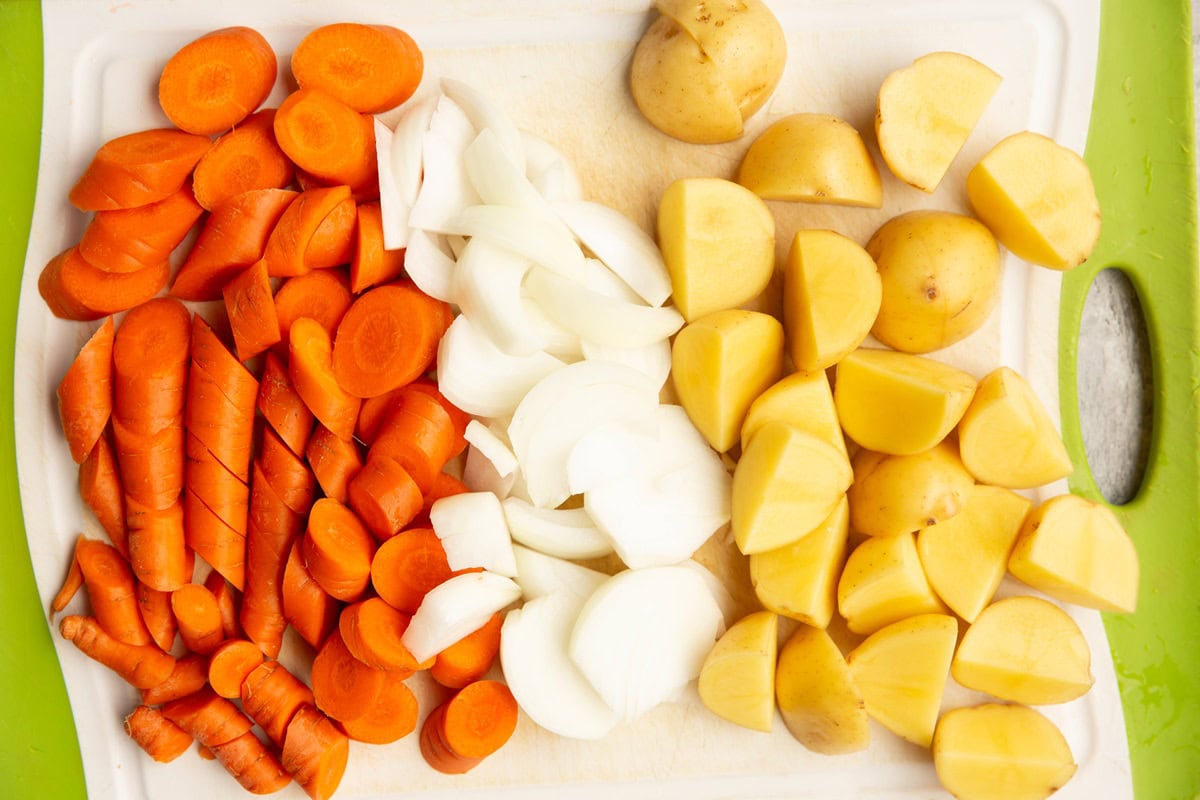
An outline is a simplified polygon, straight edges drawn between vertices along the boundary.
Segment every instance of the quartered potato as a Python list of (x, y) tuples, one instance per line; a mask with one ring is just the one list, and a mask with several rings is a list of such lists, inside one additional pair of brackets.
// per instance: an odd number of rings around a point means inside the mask
[(778, 619), (770, 610), (750, 614), (732, 625), (718, 641), (706, 658), (698, 679), (698, 691), (705, 706), (719, 716), (741, 726), (769, 733), (774, 719), (775, 699), (775, 679)]
[(850, 554), (838, 584), (838, 608), (853, 633), (870, 634), (889, 624), (920, 614), (944, 614), (948, 611), (931, 589), (922, 569), (912, 533), (897, 536), (868, 538)]
[(872, 536), (893, 536), (905, 533), (911, 533), (954, 517), (965, 506), (974, 481), (963, 466), (953, 441), (945, 440), (924, 453), (900, 456), (885, 454), (863, 449), (853, 458), (854, 482), (848, 491), (851, 525), (854, 530)]
[(836, 586), (846, 557), (849, 528), (848, 502), (843, 497), (829, 516), (816, 527), (794, 542), (775, 549), (753, 554), (749, 558), (750, 578), (759, 601), (768, 609), (816, 628), (825, 629), (831, 621), (836, 605)]
[(794, 737), (810, 751), (831, 755), (855, 752), (867, 748), (870, 735), (869, 722), (861, 693), (839, 648), (824, 630), (800, 625), (780, 650), (775, 681), (777, 703), (785, 724)]

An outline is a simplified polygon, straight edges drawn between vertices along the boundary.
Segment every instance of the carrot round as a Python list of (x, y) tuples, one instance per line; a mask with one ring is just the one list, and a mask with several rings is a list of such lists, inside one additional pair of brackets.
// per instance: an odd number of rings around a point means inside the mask
[(140, 695), (143, 704), (154, 706), (159, 705), (188, 696), (204, 688), (207, 683), (207, 658), (198, 654), (190, 653), (177, 659), (171, 672), (166, 679), (151, 687), (142, 689)]
[(171, 593), (155, 589), (138, 581), (136, 591), (140, 614), (154, 643), (167, 653), (172, 649), (177, 632), (177, 624), (170, 601)]
[(96, 330), (80, 350), (60, 382), (56, 390), (60, 422), (72, 456), (76, 463), (82, 463), (101, 437), (112, 411), (112, 357), (115, 325), (110, 317)]
[(335, 378), (332, 363), (332, 350), (328, 333), (319, 323), (304, 316), (293, 323), (289, 333), (289, 376), (297, 392), (314, 415), (323, 425), (340, 438), (347, 439), (352, 438), (361, 400), (344, 389)]
[(275, 295), (275, 308), (281, 338), (287, 340), (292, 324), (298, 319), (308, 317), (319, 323), (328, 333), (332, 339), (338, 325), (353, 301), (347, 280), (342, 271), (322, 269), (288, 279), (282, 283)]
[(389, 282), (403, 276), (405, 250), (387, 250), (384, 246), (381, 207), (379, 203), (365, 203), (357, 206), (357, 223), (352, 260), (350, 264), (350, 289), (357, 295), (372, 286)]
[(403, 464), (388, 456), (370, 457), (366, 464), (347, 484), (348, 503), (375, 537), (382, 541), (395, 535), (414, 518), (421, 509), (423, 501), (420, 488)]
[(277, 661), (264, 661), (258, 665), (244, 678), (241, 688), (242, 709), (262, 728), (276, 745), (282, 744), (288, 726), (296, 712), (304, 705), (313, 705), (315, 701), (311, 691), (307, 685), (295, 677)]
[(285, 619), (310, 646), (318, 649), (336, 624), (339, 605), (313, 578), (304, 564), (300, 541), (296, 541), (289, 552), (285, 563), (282, 592), (282, 608)]
[(214, 596), (205, 586), (198, 584), (188, 584), (172, 592), (171, 603), (178, 625), (180, 635), (189, 651), (205, 655), (211, 654), (225, 640), (220, 609)]
[(155, 203), (128, 209), (99, 211), (86, 228), (78, 246), (80, 255), (91, 264), (107, 272), (128, 273), (154, 266), (166, 260), (181, 243), (203, 212), (187, 185)]
[(327, 638), (313, 660), (311, 685), (317, 707), (331, 718), (341, 720), (356, 718), (366, 714), (370, 709), (383, 686), (386, 674), (383, 670), (367, 665), (353, 656), (345, 644), (339, 631), (335, 630)]
[(55, 317), (72, 320), (89, 321), (129, 309), (154, 297), (166, 284), (170, 275), (170, 263), (165, 259), (157, 265), (129, 273), (113, 273), (102, 270), (80, 257), (77, 247), (72, 247), (51, 259), (39, 274), (38, 291)]
[[(219, 519), (242, 537), (246, 535), (249, 489), (246, 483), (218, 460), (214, 454), (189, 431), (187, 435), (187, 454), (186, 489), (205, 505)], [(207, 558), (206, 554), (201, 551), (200, 555)], [(248, 459), (249, 450), (247, 446), (246, 454)]]
[(152, 645), (132, 645), (121, 641), (109, 635), (94, 617), (72, 615), (63, 618), (59, 627), (61, 635), (89, 657), (108, 667), (133, 686), (140, 689), (153, 687), (168, 679), (175, 667), (175, 658)]
[(267, 264), (264, 258), (237, 275), (223, 286), (222, 294), (231, 326), (238, 359), (244, 361), (264, 351), (280, 341), (279, 325), (269, 280)]
[(398, 395), (405, 387), (401, 386), (389, 392), (369, 398), (365, 398), (360, 409), (355, 431), (356, 438), (369, 447), (375, 439), (382, 424), (390, 413)]
[(379, 548), (371, 566), (372, 585), (380, 597), (393, 607), (410, 615), (416, 612), (425, 594), (430, 590), (452, 576), (443, 547), (435, 532), (429, 528), (413, 528), (401, 532), (384, 542)]
[(423, 72), (423, 58), (420, 48), (406, 32), (390, 26), (353, 23), (335, 23), (314, 29), (304, 37), (292, 53), (291, 69), (300, 86), (322, 90), (359, 112), (375, 114), (394, 108), (409, 98), (419, 85)]
[(518, 716), (518, 706), (511, 692), (506, 685), (498, 681), (482, 680), (467, 685), (445, 704), (444, 718), (440, 731), (444, 742), (454, 754), (464, 758), (485, 758), (495, 752), (509, 740), (515, 730)]
[(223, 132), (244, 119), (266, 100), (275, 82), (277, 67), (275, 54), (266, 39), (254, 29), (238, 26), (213, 31), (187, 44), (172, 56), (163, 69), (158, 84), (159, 103), (167, 117), (179, 128), (190, 133), (208, 135)]
[(412, 381), (427, 370), (433, 362), (443, 330), (444, 303), (426, 295), (408, 281), (373, 288), (356, 299), (338, 325), (333, 347), (333, 369), (339, 383), (347, 392), (358, 397), (370, 397), (382, 394)]
[[(114, 419), (134, 434), (154, 434), (168, 427), (175, 427), (184, 409), (188, 361), (190, 355), (191, 321), (189, 312), (179, 301), (168, 298), (159, 298), (139, 305), (128, 313), (115, 334), (113, 354), (114, 368)], [(182, 441), (182, 424), (177, 426)]]
[(403, 466), (422, 493), (427, 492), (451, 456), (455, 445), (456, 432), (454, 421), (442, 405), (432, 396), (411, 386), (400, 391), (389, 415), (381, 427), (369, 451), (368, 459), (391, 458)]
[(313, 504), (315, 493), (315, 483), (313, 475), (300, 457), (293, 453), (272, 430), (263, 430), (259, 461), (264, 478), (270, 483), (273, 490), (293, 513), (306, 516)]
[(348, 483), (363, 469), (363, 460), (358, 447), (354, 441), (339, 438), (322, 425), (318, 425), (310, 439), (306, 451), (306, 457), (314, 475), (325, 496), (346, 504), (348, 498), (347, 489)]
[(351, 263), (353, 255), (357, 217), (357, 207), (353, 198), (347, 198), (339, 203), (319, 224), (305, 251), (305, 264), (308, 269), (316, 270), (329, 268)]
[(240, 699), (244, 680), (264, 661), (264, 654), (253, 642), (242, 639), (226, 640), (212, 652), (208, 664), (208, 680), (210, 685), (219, 696), (231, 699)]
[(69, 200), (77, 208), (84, 211), (112, 210), (142, 206), (161, 200), (180, 190), (198, 161), (211, 146), (209, 138), (170, 128), (140, 131), (112, 139), (101, 146), (69, 194)]
[(430, 767), (445, 774), (464, 774), (482, 762), (482, 758), (468, 758), (460, 756), (453, 752), (445, 742), (443, 732), (445, 721), (446, 705), (444, 704), (435, 708), (426, 718), (419, 737), (419, 744), (422, 755)]
[(417, 699), (398, 673), (386, 673), (384, 683), (369, 710), (359, 717), (337, 721), (338, 726), (352, 739), (373, 744), (387, 744), (397, 741), (412, 732), (416, 726), (419, 710)]
[(314, 417), (293, 387), (284, 364), (277, 355), (269, 352), (265, 359), (256, 406), (269, 425), (292, 452), (298, 455), (305, 452), (313, 429)]
[(373, 597), (348, 606), (342, 611), (339, 621), (339, 632), (346, 647), (355, 658), (371, 667), (397, 673), (404, 677), (431, 666), (430, 662), (417, 662), (401, 639), (411, 620), (411, 616), (395, 609), (379, 597)]
[(193, 174), (193, 189), (197, 203), (210, 212), (230, 199), (244, 192), (259, 189), (282, 189), (291, 183), (293, 176), (292, 164), (275, 141), (273, 128), (275, 109), (263, 109), (251, 115), (231, 131), (219, 137), (208, 152), (198, 161)]
[(249, 731), (253, 724), (232, 702), (214, 693), (211, 688), (204, 687), (192, 694), (163, 704), (161, 710), (165, 716), (190, 734), (202, 745), (212, 748), (233, 740)]
[(305, 565), (314, 580), (330, 595), (338, 600), (351, 601), (358, 599), (369, 585), (371, 564), (376, 549), (374, 540), (357, 516), (346, 506), (329, 498), (323, 498), (314, 503), (310, 512), (306, 532), (301, 541)]
[(440, 404), (450, 417), (452, 423), (453, 437), (449, 458), (453, 458), (465, 451), (467, 444), (465, 436), (466, 427), (472, 419), (470, 415), (460, 409), (448, 400), (440, 391), (434, 381), (423, 378), (418, 378), (408, 385), (409, 390), (425, 394), (436, 400)]
[(303, 518), (288, 507), (266, 478), (260, 465), (256, 463), (253, 468), (251, 487), (251, 501), (246, 542), (246, 579), (240, 614), (241, 625), (246, 635), (270, 657), (278, 656), (286, 623), (283, 604), (284, 571), (292, 545), (303, 529)]
[(480, 679), (489, 671), (499, 652), (503, 615), (496, 613), (480, 628), (440, 652), (435, 658), (429, 673), (436, 681), (447, 688), (460, 689)]
[(281, 790), (291, 782), (291, 778), (273, 752), (265, 746), (253, 732), (249, 731), (234, 739), (221, 745), (212, 746), (211, 750), (215, 757), (238, 782), (248, 791), (254, 794), (270, 794)]
[(376, 165), (373, 121), (326, 93), (315, 89), (300, 88), (285, 99), (277, 111), (274, 122), (275, 137), (280, 147), (299, 168), (322, 180), (353, 186), (365, 183), (375, 175)]
[(80, 465), (79, 473), (81, 497), (93, 512), (113, 544), (124, 556), (128, 557), (128, 536), (125, 521), (124, 492), (109, 435), (102, 435)]
[(345, 772), (349, 751), (348, 738), (323, 714), (312, 706), (304, 706), (297, 712), (288, 726), (284, 741), (281, 760), (283, 766), (313, 800), (327, 800), (334, 794)]
[(239, 589), (245, 585), (245, 560), (246, 544), (245, 535), (233, 528), (189, 488), (184, 493), (185, 540), (190, 549), (201, 555), (213, 568)]
[(128, 494), (125, 500), (130, 562), (134, 573), (140, 581), (159, 591), (170, 592), (190, 582), (194, 565), (191, 552), (187, 549), (185, 540), (183, 504), (179, 501), (164, 509), (154, 509), (142, 504)]
[[(350, 186), (350, 197), (356, 203), (377, 202), (380, 198), (379, 185), (376, 174), (370, 174), (362, 184)], [(330, 188), (339, 185), (341, 182), (321, 179), (297, 167), (295, 171), (296, 182), (302, 191), (307, 191), (311, 189)], [(368, 134), (373, 142), (374, 135), (373, 125)], [(364, 121), (370, 121), (369, 116)]]
[(227, 640), (242, 638), (242, 631), (240, 627), (236, 595), (229, 582), (218, 571), (214, 570), (205, 578), (204, 586), (212, 593), (220, 612), (223, 636)]
[(140, 705), (124, 719), (124, 730), (155, 762), (166, 763), (172, 761), (187, 750), (193, 742), (193, 737), (166, 717), (158, 710), (145, 705)]
[(79, 565), (94, 615), (105, 631), (118, 640), (134, 645), (148, 645), (153, 641), (141, 615), (136, 594), (136, 582), (125, 558), (112, 546), (80, 535), (76, 540), (75, 559)]
[(350, 187), (343, 185), (306, 189), (294, 200), (280, 216), (267, 241), (263, 253), (267, 263), (269, 274), (274, 277), (285, 277), (305, 274), (311, 269), (306, 259), (306, 253), (317, 230), (325, 219), (342, 203), (350, 198)]

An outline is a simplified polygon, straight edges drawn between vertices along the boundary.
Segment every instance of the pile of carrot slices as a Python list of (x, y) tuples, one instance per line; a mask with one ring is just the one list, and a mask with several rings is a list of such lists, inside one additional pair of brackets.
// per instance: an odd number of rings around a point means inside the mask
[[(426, 593), (455, 576), (427, 517), (433, 501), (467, 489), (443, 468), (464, 450), (468, 416), (446, 400), (427, 376), (453, 313), (404, 278), (404, 253), (384, 250), (372, 115), (406, 102), (423, 77), (422, 52), (405, 32), (388, 26), (345, 23), (316, 28), (294, 49), (290, 68), (299, 86), (278, 108), (261, 108), (277, 79), (276, 55), (263, 35), (243, 26), (214, 31), (186, 45), (165, 63), (158, 86), (159, 103), (173, 126), (131, 133), (103, 143), (70, 193), (71, 204), (93, 215), (79, 243), (49, 261), (39, 279), (39, 291), (56, 317), (101, 322), (65, 374), (57, 390), (63, 433), (79, 470), (81, 495), (108, 535), (108, 543), (79, 536), (52, 613), (60, 613), (84, 587), (91, 613), (64, 616), (58, 626), (63, 637), (141, 691), (141, 703), (125, 719), (125, 731), (156, 761), (171, 761), (196, 743), (202, 757), (219, 761), (249, 792), (272, 793), (294, 780), (313, 798), (331, 797), (346, 770), (350, 739), (384, 745), (415, 731), (421, 713), (405, 679), (424, 669), (448, 690), (444, 704), (427, 714), (419, 740), (428, 765), (445, 773), (463, 773), (507, 742), (517, 722), (517, 706), (505, 684), (484, 679), (499, 652), (501, 615), (425, 662), (417, 662), (401, 639)], [(309, 686), (277, 660), (288, 626), (314, 649)], [(219, 301), (194, 314), (185, 301)], [(186, 255), (176, 252), (198, 226)]]

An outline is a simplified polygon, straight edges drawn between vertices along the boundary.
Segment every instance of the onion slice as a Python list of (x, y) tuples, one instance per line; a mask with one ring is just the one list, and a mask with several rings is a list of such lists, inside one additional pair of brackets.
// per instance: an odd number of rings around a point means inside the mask
[(410, 235), (410, 216), (421, 186), (423, 166), (423, 141), (438, 101), (435, 96), (407, 104), (393, 131), (376, 118), (375, 131), (384, 245), (388, 250), (401, 249), (407, 246)]
[(610, 577), (603, 573), (561, 558), (551, 556), (515, 543), (512, 548), (517, 566), (517, 581), (526, 600), (551, 594), (566, 592), (574, 595), (581, 601), (585, 600)]
[(465, 169), (479, 197), (487, 204), (524, 208), (538, 212), (550, 218), (554, 216), (549, 204), (512, 160), (492, 128), (484, 128), (467, 148), (464, 154)]
[(453, 279), (456, 263), (443, 236), (418, 229), (411, 229), (409, 235), (404, 263), (406, 273), (420, 290), (431, 297), (454, 304)]
[(581, 341), (580, 348), (584, 357), (589, 360), (598, 360), (620, 363), (644, 373), (660, 392), (668, 379), (671, 367), (671, 345), (668, 339), (640, 347), (629, 348), (608, 346), (588, 341)]
[(463, 250), (453, 273), (452, 292), (463, 314), (503, 352), (515, 356), (528, 356), (544, 349), (547, 343), (539, 334), (535, 323), (529, 319), (522, 291), (522, 283), (532, 264), (528, 259), (480, 238), (471, 238)]
[(555, 218), (527, 209), (490, 205), (472, 205), (462, 209), (442, 226), (441, 232), (481, 238), (507, 249), (568, 278), (581, 279), (584, 271), (584, 257), (582, 251), (566, 229), (561, 226)]
[(571, 201), (582, 199), (583, 193), (578, 176), (574, 168), (558, 149), (545, 139), (528, 131), (521, 131), (522, 141), (526, 157), (526, 174), (531, 183), (548, 202)]
[(461, 108), (450, 98), (444, 96), (439, 99), (422, 142), (423, 180), (409, 218), (411, 227), (442, 233), (451, 232), (446, 229), (447, 224), (465, 208), (477, 204), (479, 199), (467, 175), (463, 162), (464, 152), (476, 136), (475, 128)]
[(502, 506), (511, 538), (522, 545), (545, 554), (564, 559), (584, 559), (601, 557), (613, 552), (612, 542), (595, 525), (588, 513), (582, 509), (550, 509), (540, 508), (520, 498), (508, 497), (503, 501)]
[(500, 477), (507, 477), (515, 473), (518, 465), (516, 457), (505, 440), (492, 429), (477, 420), (471, 420), (466, 427), (464, 434), (466, 441), (482, 453), (492, 464)]
[(440, 498), (433, 503), (429, 511), (431, 525), (441, 542), (452, 572), (480, 566), (490, 572), (512, 578), (517, 576), (517, 568), (513, 555), (505, 514), (496, 495), (489, 492), (467, 492)]
[(520, 599), (521, 588), (510, 578), (484, 571), (461, 574), (450, 578), (427, 593), (401, 638), (402, 642), (417, 661), (426, 661), (481, 627), (496, 613)]
[(554, 210), (579, 239), (601, 260), (652, 306), (661, 306), (672, 293), (671, 281), (661, 254), (653, 239), (633, 221), (616, 210), (595, 202), (581, 200), (554, 204)]
[(519, 130), (509, 115), (486, 95), (468, 84), (452, 78), (442, 78), (442, 91), (458, 104), (477, 130), (492, 129), (508, 155), (521, 172), (525, 172), (525, 158), (524, 143)]

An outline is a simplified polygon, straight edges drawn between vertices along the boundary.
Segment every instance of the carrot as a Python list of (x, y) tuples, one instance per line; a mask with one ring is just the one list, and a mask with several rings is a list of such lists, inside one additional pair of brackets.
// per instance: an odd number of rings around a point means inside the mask
[[(208, 508), (210, 512), (241, 537), (246, 536), (249, 488), (239, 476), (230, 471), (190, 430), (187, 435), (186, 492), (191, 494)], [(202, 557), (209, 558), (204, 552), (198, 551)], [(189, 540), (189, 545), (196, 549), (196, 545)], [(185, 494), (185, 509), (189, 508)], [(245, 455), (249, 457), (249, 446)]]
[(165, 260), (154, 266), (129, 273), (112, 273), (99, 269), (80, 256), (77, 247), (72, 247), (51, 259), (39, 274), (38, 291), (55, 317), (72, 320), (90, 321), (131, 308), (152, 298), (165, 286), (170, 275), (170, 263)]
[(314, 580), (332, 597), (345, 601), (353, 601), (359, 598), (369, 585), (371, 562), (376, 550), (375, 542), (363, 524), (349, 508), (333, 499), (323, 498), (314, 503), (310, 512), (305, 534), (300, 541), (305, 565)]
[(413, 478), (400, 462), (388, 456), (377, 456), (368, 459), (367, 463), (347, 484), (348, 503), (375, 537), (382, 541), (394, 536), (413, 519), (422, 508), (422, 494)]
[(83, 574), (78, 560), (73, 551), (67, 574), (62, 585), (51, 602), (50, 611), (51, 617), (65, 609), (83, 585)]
[(136, 688), (143, 689), (155, 686), (166, 680), (174, 669), (175, 659), (153, 645), (132, 645), (121, 641), (109, 635), (94, 617), (71, 615), (62, 619), (59, 626), (60, 633), (86, 655), (111, 669)]
[(274, 277), (287, 277), (301, 275), (311, 271), (305, 256), (318, 229), (326, 218), (341, 204), (350, 198), (350, 187), (342, 185), (304, 190), (288, 207), (279, 218), (267, 241), (263, 255), (267, 263), (269, 274)]
[(239, 589), (244, 586), (246, 541), (245, 536), (227, 523), (189, 488), (185, 491), (183, 500), (185, 525), (185, 540), (190, 550), (200, 554), (214, 569)]
[(292, 183), (293, 171), (291, 163), (276, 143), (273, 128), (275, 109), (264, 109), (251, 115), (231, 131), (219, 137), (197, 164), (193, 174), (193, 187), (196, 201), (206, 210), (211, 211), (230, 199), (244, 192), (259, 189), (281, 189)]
[(193, 168), (211, 145), (209, 138), (169, 128), (136, 132), (112, 139), (100, 147), (79, 180), (69, 192), (69, 201), (81, 211), (112, 210), (142, 206), (164, 199), (182, 188)]
[(289, 334), (289, 376), (297, 392), (317, 419), (335, 435), (348, 440), (352, 437), (361, 400), (341, 387), (334, 375), (329, 335), (319, 323), (303, 316), (292, 324)]
[(156, 202), (136, 208), (98, 211), (85, 230), (78, 246), (79, 254), (92, 265), (107, 272), (128, 273), (154, 266), (167, 259), (182, 242), (203, 212), (189, 186), (185, 185), (179, 190)]
[(185, 426), (211, 453), (215, 459), (244, 483), (249, 479), (249, 465), (253, 440), (255, 405), (259, 389), (258, 382), (231, 352), (201, 316), (197, 315), (193, 319), (192, 338), (192, 361), (189, 384), (189, 395), (185, 412)]
[[(134, 434), (153, 434), (168, 428), (179, 428), (180, 454), (182, 460), (182, 425), (178, 425), (184, 408), (188, 361), (190, 353), (191, 321), (189, 312), (178, 300), (160, 298), (141, 304), (129, 312), (115, 334), (113, 353), (114, 373), (114, 423), (120, 423)], [(125, 475), (127, 491), (131, 483)]]
[(110, 437), (107, 433), (99, 438), (89, 454), (80, 465), (80, 491), (83, 500), (93, 512), (113, 544), (124, 556), (128, 557), (128, 537), (125, 521), (124, 493)]
[(455, 429), (453, 420), (443, 406), (433, 397), (412, 387), (407, 387), (398, 394), (392, 410), (381, 427), (368, 453), (368, 460), (379, 458), (392, 458), (403, 466), (422, 493), (427, 492), (451, 456), (455, 443)]
[(283, 602), (284, 571), (292, 545), (303, 529), (303, 518), (287, 506), (268, 480), (257, 462), (253, 469), (251, 501), (246, 548), (246, 580), (240, 615), (240, 621), (245, 634), (270, 657), (278, 656), (286, 623)]
[(460, 480), (444, 472), (440, 472), (435, 478), (430, 490), (424, 494), (422, 509), (418, 517), (422, 515), (427, 517), (433, 503), (442, 498), (468, 492), (471, 490)]
[(306, 458), (325, 496), (343, 503), (347, 502), (347, 484), (362, 470), (363, 462), (358, 446), (353, 441), (339, 438), (322, 425), (319, 425), (309, 440), (306, 452)]
[(273, 353), (268, 353), (264, 364), (257, 403), (258, 409), (281, 440), (297, 455), (305, 452), (313, 426), (314, 418), (292, 385), (283, 361)]
[(304, 257), (306, 267), (311, 270), (316, 270), (334, 267), (350, 263), (352, 259), (357, 219), (357, 205), (352, 197), (343, 200), (321, 221), (307, 247)]
[(365, 203), (358, 206), (356, 232), (353, 255), (350, 265), (351, 290), (357, 294), (374, 285), (386, 283), (400, 277), (404, 270), (404, 250), (388, 250), (384, 248), (381, 207), (379, 203)]
[(482, 627), (445, 649), (435, 657), (434, 663), (430, 669), (430, 674), (439, 684), (452, 689), (460, 689), (482, 678), (491, 667), (499, 652), (503, 616), (497, 612)]
[(235, 195), (214, 208), (205, 223), (195, 243), (187, 255), (172, 285), (171, 293), (183, 300), (203, 301), (220, 299), (223, 286), (236, 275), (263, 258), (269, 238), (277, 223), (299, 193), (281, 189), (257, 189)]
[(418, 378), (408, 385), (409, 390), (423, 393), (437, 400), (450, 417), (453, 431), (453, 442), (450, 452), (449, 458), (453, 458), (464, 452), (467, 446), (465, 435), (466, 428), (472, 417), (453, 404), (440, 392), (435, 382), (426, 378)]
[(347, 311), (337, 329), (333, 347), (333, 372), (343, 389), (356, 397), (369, 397), (382, 394), (412, 381), (427, 370), (433, 362), (443, 330), (444, 303), (426, 295), (409, 282), (405, 281), (372, 289), (357, 298)]
[(423, 56), (415, 41), (404, 31), (385, 25), (367, 25), (355, 23), (337, 23), (316, 28), (304, 37), (292, 53), (291, 69), (300, 87), (321, 89), (359, 112), (374, 114), (392, 109), (411, 97), (420, 83), (423, 72)]
[(132, 501), (151, 511), (162, 511), (178, 501), (184, 480), (185, 452), (181, 441), (183, 430), (181, 419), (178, 428), (169, 425), (154, 434), (135, 433), (128, 430), (119, 418), (114, 418), (113, 426), (116, 459), (122, 474), (122, 483), (126, 496), (126, 525), (132, 535)]
[(371, 565), (371, 578), (373, 587), (380, 597), (393, 607), (410, 615), (415, 613), (426, 593), (452, 575), (442, 544), (431, 528), (411, 528), (391, 537), (380, 546)]
[(193, 736), (201, 745), (212, 748), (230, 741), (249, 731), (253, 724), (232, 702), (214, 693), (211, 688), (204, 687), (187, 696), (164, 703), (160, 708), (166, 717)]
[(183, 504), (179, 501), (164, 509), (152, 509), (127, 494), (125, 500), (130, 562), (133, 571), (138, 580), (159, 591), (170, 592), (181, 587), (190, 581), (194, 565), (191, 551), (186, 547)]
[(282, 591), (282, 608), (285, 619), (310, 646), (318, 648), (336, 624), (339, 605), (337, 601), (325, 592), (308, 571), (301, 553), (301, 546), (298, 540), (290, 550), (285, 564)]
[(231, 325), (238, 359), (244, 361), (264, 351), (280, 341), (279, 326), (269, 279), (267, 261), (263, 258), (227, 282), (222, 291), (225, 306)]
[(427, 718), (422, 729), (420, 743), (422, 754), (431, 767), (446, 774), (460, 774), (470, 770), (505, 744), (514, 733), (518, 715), (517, 704), (507, 686), (497, 681), (484, 680), (469, 684), (448, 701), (434, 710)]
[(177, 631), (177, 625), (170, 600), (171, 596), (170, 592), (160, 591), (138, 582), (136, 588), (136, 593), (140, 614), (154, 643), (167, 653), (172, 649)]
[[(362, 183), (350, 187), (350, 197), (357, 204), (379, 201), (380, 197), (378, 178), (377, 174), (371, 174)], [(307, 191), (311, 189), (328, 188), (341, 184), (340, 182), (321, 179), (297, 167), (295, 171), (296, 182), (302, 191)], [(369, 133), (372, 141), (374, 136), (373, 126)]]
[(175, 759), (189, 748), (193, 741), (192, 736), (167, 718), (158, 710), (146, 705), (140, 705), (124, 719), (124, 730), (151, 758), (160, 763), (167, 763)]
[(281, 790), (291, 782), (291, 778), (273, 752), (264, 745), (253, 732), (247, 732), (236, 738), (221, 745), (215, 745), (211, 749), (216, 758), (226, 769), (245, 789), (254, 794), (269, 794)]
[(135, 579), (124, 557), (112, 546), (80, 535), (76, 540), (74, 556), (81, 570), (94, 616), (108, 634), (122, 642), (138, 646), (152, 644), (152, 639), (142, 618), (137, 600)]
[(395, 609), (380, 598), (373, 597), (345, 607), (340, 615), (339, 632), (346, 647), (357, 660), (377, 669), (391, 671), (406, 677), (417, 671), (429, 669), (431, 662), (417, 662), (401, 639), (411, 620), (411, 616)]
[(364, 399), (360, 410), (355, 432), (357, 439), (369, 447), (377, 436), (379, 428), (390, 413), (398, 395), (405, 387), (401, 386), (386, 393), (369, 398)]
[(140, 695), (143, 705), (159, 705), (188, 696), (204, 688), (207, 683), (207, 658), (198, 654), (190, 653), (177, 659), (174, 668), (166, 679), (152, 687), (141, 689)]
[(312, 706), (304, 706), (297, 712), (288, 726), (284, 741), (281, 760), (283, 766), (313, 800), (326, 800), (334, 794), (345, 772), (349, 751), (348, 738), (323, 714)]
[(373, 121), (326, 93), (315, 89), (300, 88), (288, 96), (280, 106), (275, 116), (274, 129), (278, 144), (298, 168), (322, 180), (356, 187), (374, 178), (376, 169)]
[(187, 584), (172, 593), (171, 602), (178, 625), (180, 635), (188, 650), (203, 655), (209, 655), (225, 640), (220, 609), (215, 598), (207, 588), (200, 584)]
[(345, 644), (339, 631), (335, 630), (328, 636), (313, 660), (311, 684), (317, 707), (331, 718), (341, 720), (352, 719), (367, 714), (383, 686), (386, 674), (383, 670), (367, 665), (353, 656)]
[(169, 59), (161, 74), (158, 85), (159, 103), (167, 117), (179, 128), (190, 133), (209, 135), (227, 130), (244, 119), (266, 99), (275, 83), (277, 70), (276, 57), (269, 43), (254, 29), (239, 26), (212, 31), (184, 46)]
[(114, 325), (110, 316), (91, 336), (81, 349), (64, 375), (56, 390), (60, 420), (72, 457), (76, 463), (82, 463), (101, 437), (112, 411), (112, 358), (114, 335)]
[(243, 680), (241, 688), (242, 709), (262, 728), (276, 745), (282, 745), (288, 725), (297, 711), (303, 706), (315, 704), (312, 693), (307, 685), (295, 677), (277, 661), (264, 661), (255, 667)]
[(220, 696), (231, 699), (240, 699), (243, 681), (264, 661), (264, 654), (253, 642), (242, 639), (229, 639), (224, 642), (211, 654), (208, 664), (208, 681), (213, 690)]
[(264, 476), (274, 491), (293, 513), (305, 516), (313, 504), (315, 497), (315, 484), (314, 477), (301, 458), (292, 452), (273, 431), (264, 428), (260, 456), (260, 464)]
[(230, 584), (218, 571), (214, 570), (206, 577), (204, 585), (212, 594), (216, 601), (221, 614), (222, 633), (226, 640), (242, 638), (242, 631), (240, 627), (236, 596)]
[(373, 744), (387, 744), (397, 741), (415, 730), (419, 711), (417, 699), (398, 673), (385, 673), (384, 683), (369, 710), (359, 717), (337, 721), (338, 726), (352, 739)]
[(342, 270), (321, 269), (285, 280), (276, 293), (275, 302), (281, 337), (286, 341), (292, 325), (297, 319), (308, 317), (319, 323), (332, 338), (338, 324), (353, 301), (347, 277)]

